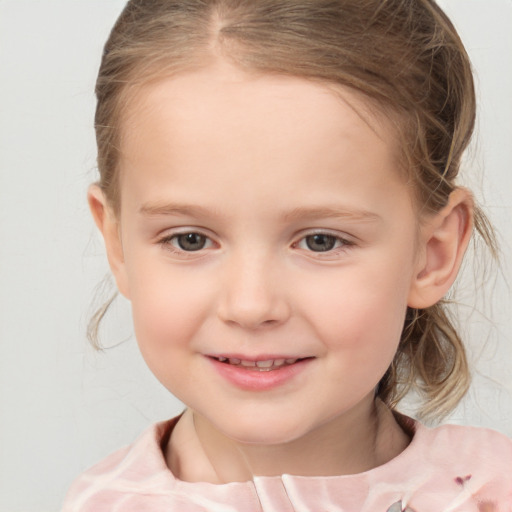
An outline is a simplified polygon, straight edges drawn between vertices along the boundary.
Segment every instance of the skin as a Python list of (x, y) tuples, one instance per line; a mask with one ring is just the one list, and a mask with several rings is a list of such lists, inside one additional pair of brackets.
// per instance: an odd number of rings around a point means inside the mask
[[(249, 75), (222, 62), (144, 87), (131, 102), (125, 118), (121, 148), (121, 206), (116, 216), (97, 186), (90, 187), (89, 200), (93, 215), (105, 238), (109, 260), (120, 291), (131, 301), (136, 335), (143, 356), (158, 380), (189, 407), (175, 429), (165, 455), (172, 473), (184, 480), (217, 483), (248, 480), (255, 474), (335, 475), (361, 472), (384, 463), (399, 454), (410, 442), (390, 412), (374, 398), (374, 390), (396, 353), (407, 306), (426, 307), (440, 300), (454, 280), (471, 232), (471, 197), (467, 191), (458, 188), (440, 213), (419, 219), (411, 190), (398, 168), (395, 134), (387, 121), (367, 112), (364, 101), (353, 92), (291, 77)], [(268, 359), (273, 355), (310, 358), (298, 373), (279, 386), (264, 391), (241, 389), (220, 375), (209, 356), (235, 355), (248, 359)], [(177, 235), (197, 232), (206, 238), (204, 247), (196, 251), (184, 250)], [(325, 234), (335, 247), (322, 253), (311, 247), (312, 235)]]

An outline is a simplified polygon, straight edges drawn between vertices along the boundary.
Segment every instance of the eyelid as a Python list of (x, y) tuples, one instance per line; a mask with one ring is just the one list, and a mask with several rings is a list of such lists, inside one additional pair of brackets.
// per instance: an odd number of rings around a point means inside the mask
[(301, 240), (309, 236), (320, 235), (331, 236), (340, 240), (348, 244), (355, 244), (357, 239), (356, 237), (347, 233), (338, 231), (333, 229), (325, 228), (313, 228), (311, 229), (303, 230), (294, 237), (297, 240)]

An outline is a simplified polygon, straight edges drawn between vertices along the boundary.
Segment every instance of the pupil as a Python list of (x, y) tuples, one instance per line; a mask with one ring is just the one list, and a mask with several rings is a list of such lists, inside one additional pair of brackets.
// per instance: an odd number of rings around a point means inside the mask
[(306, 243), (309, 249), (313, 251), (320, 252), (325, 252), (331, 250), (335, 247), (336, 241), (336, 237), (329, 235), (318, 234), (316, 235), (308, 236), (306, 239)]
[(187, 233), (178, 237), (178, 243), (181, 249), (188, 251), (196, 251), (200, 250), (204, 247), (206, 242), (206, 238), (200, 234), (194, 233)]

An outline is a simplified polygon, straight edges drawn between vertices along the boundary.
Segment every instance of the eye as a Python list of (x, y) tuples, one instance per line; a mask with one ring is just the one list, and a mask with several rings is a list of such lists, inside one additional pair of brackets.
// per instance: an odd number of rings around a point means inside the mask
[(342, 247), (352, 245), (350, 242), (334, 235), (326, 233), (313, 233), (315, 234), (308, 235), (304, 237), (298, 242), (297, 247), (310, 251), (319, 253), (323, 253), (342, 248)]
[(211, 242), (209, 238), (199, 233), (191, 232), (189, 233), (184, 233), (172, 236), (165, 239), (161, 242), (170, 244), (174, 248), (184, 251), (188, 252), (192, 252), (199, 251), (211, 245)]
[(307, 236), (304, 240), (308, 249), (317, 252), (326, 252), (332, 250), (336, 246), (337, 238), (331, 235), (323, 234), (316, 234)]

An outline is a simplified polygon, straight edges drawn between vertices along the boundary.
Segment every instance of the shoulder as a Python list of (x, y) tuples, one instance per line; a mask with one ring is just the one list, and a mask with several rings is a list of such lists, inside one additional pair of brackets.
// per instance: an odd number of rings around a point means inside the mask
[(111, 454), (101, 461), (87, 470), (74, 481), (66, 496), (62, 512), (100, 512), (113, 510), (118, 502), (126, 499), (127, 494), (142, 495), (154, 491), (162, 486), (172, 490), (174, 477), (168, 469), (162, 451), (162, 445), (168, 437), (178, 418), (174, 418), (168, 421), (155, 424), (142, 433), (134, 443)]
[(402, 455), (398, 457), (398, 461), (406, 463), (412, 460), (421, 461), (423, 465), (431, 464), (435, 466), (441, 464), (441, 467), (446, 467), (446, 461), (451, 461), (455, 466), (459, 460), (465, 465), (473, 465), (490, 463), (494, 468), (505, 467), (512, 483), (512, 439), (503, 434), (491, 429), (487, 428), (447, 424), (435, 427), (428, 427), (417, 421), (394, 411), (397, 421), (402, 428), (411, 438), (411, 442)]
[(503, 479), (512, 487), (512, 440), (503, 434), (490, 429), (484, 428), (455, 425), (445, 425), (434, 428), (430, 428), (417, 424), (411, 447), (412, 451), (427, 464), (465, 477), (473, 473), (482, 475), (482, 478), (497, 481)]
[[(406, 425), (412, 437), (410, 444), (401, 454), (384, 465), (367, 473), (364, 480), (365, 488), (382, 490), (378, 496), (380, 510), (409, 510), (421, 512), (438, 512), (442, 510), (457, 512), (512, 512), (512, 440), (504, 435), (489, 429), (452, 425), (446, 425), (435, 428), (429, 428), (411, 420)], [(373, 505), (362, 510), (378, 510)]]
[(452, 425), (446, 425), (431, 429), (417, 424), (416, 433), (410, 446), (414, 458), (421, 466), (422, 481), (416, 481), (415, 505), (417, 510), (428, 510), (434, 500), (439, 499), (439, 506), (450, 503), (452, 510), (468, 510), (511, 511), (512, 499), (512, 440), (506, 436), (490, 429)]
[(445, 425), (434, 428), (428, 428), (418, 424), (415, 439), (418, 444), (429, 450), (434, 457), (458, 456), (467, 459), (477, 460), (488, 459), (491, 455), (494, 462), (503, 461), (508, 467), (512, 472), (512, 440), (503, 434), (490, 429), (484, 428), (455, 425)]

